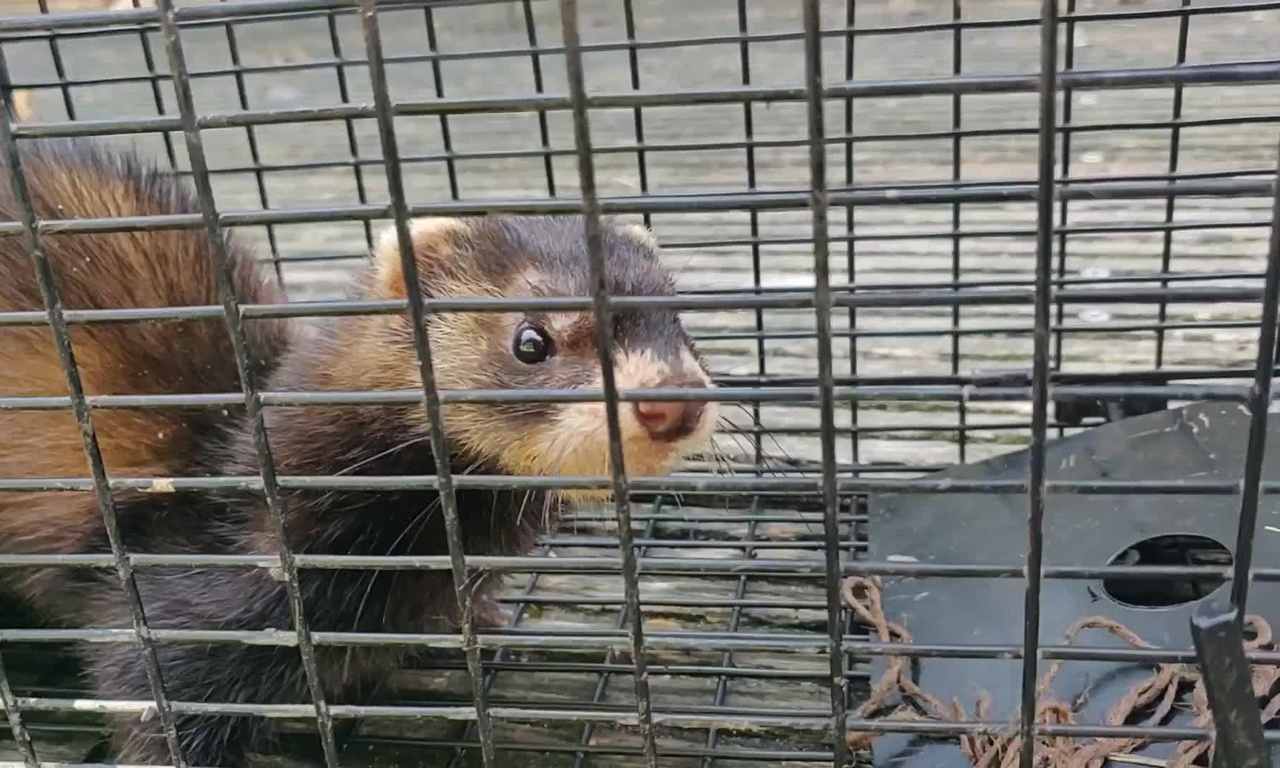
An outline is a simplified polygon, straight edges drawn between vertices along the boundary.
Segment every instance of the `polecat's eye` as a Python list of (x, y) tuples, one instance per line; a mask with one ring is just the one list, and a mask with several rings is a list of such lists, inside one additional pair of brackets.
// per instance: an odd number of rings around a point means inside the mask
[(543, 362), (553, 354), (553, 347), (551, 338), (541, 329), (527, 323), (522, 323), (517, 330), (514, 341), (513, 352), (517, 359), (523, 363), (532, 365)]

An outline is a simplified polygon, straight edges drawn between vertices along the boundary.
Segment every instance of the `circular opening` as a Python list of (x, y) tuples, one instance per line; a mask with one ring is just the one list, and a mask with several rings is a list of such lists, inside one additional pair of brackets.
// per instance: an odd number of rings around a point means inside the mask
[[(1114, 556), (1108, 564), (1114, 566), (1231, 566), (1233, 562), (1232, 554), (1222, 543), (1204, 536), (1184, 534), (1172, 534), (1149, 538), (1131, 545)], [(1208, 595), (1226, 582), (1221, 578), (1204, 579), (1183, 576), (1168, 578), (1156, 577), (1143, 579), (1121, 578), (1103, 579), (1102, 590), (1111, 599), (1121, 604), (1138, 608), (1164, 608), (1192, 603)]]

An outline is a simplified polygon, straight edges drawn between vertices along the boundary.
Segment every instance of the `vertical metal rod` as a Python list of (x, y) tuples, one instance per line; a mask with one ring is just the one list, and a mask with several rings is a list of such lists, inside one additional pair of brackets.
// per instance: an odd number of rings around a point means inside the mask
[[(10, 728), (25, 765), (29, 768), (38, 768), (38, 759), (22, 717), (19, 705), (10, 685), (2, 653), (0, 653), (0, 703), (4, 708)], [(3, 53), (0, 51), (0, 100), (3, 104), (4, 111), (3, 120), (7, 123), (13, 122), (16, 116), (13, 110), (12, 85)]]
[(832, 319), (833, 303), (830, 289), (828, 199), (823, 92), (820, 0), (804, 0), (803, 11), (805, 50), (805, 84), (807, 96), (808, 145), (810, 165), (810, 200), (813, 222), (815, 297), (818, 351), (818, 378), (820, 398), (825, 572), (834, 760), (836, 768), (844, 768), (846, 757), (847, 681), (844, 668), (842, 606), (840, 595), (841, 561), (841, 542), (836, 472)]
[(215, 268), (219, 277), (219, 293), (226, 325), (234, 351), (264, 490), (264, 496), (271, 514), (276, 542), (304, 672), (317, 717), (317, 725), (327, 768), (338, 768), (339, 762), (332, 721), (317, 667), (315, 650), (311, 639), (294, 556), (289, 546), (285, 524), (286, 504), (280, 490), (266, 428), (240, 309), (240, 300), (236, 294), (198, 123), (189, 73), (179, 33), (173, 0), (158, 0), (162, 37), (167, 54), (195, 188)]
[(583, 55), (579, 29), (578, 4), (576, 0), (561, 0), (560, 7), (576, 150), (578, 162), (588, 248), (597, 351), (601, 367), (606, 410), (612, 485), (616, 507), (626, 600), (630, 623), (628, 628), (632, 647), (636, 702), (646, 764), (651, 768), (658, 767), (657, 748), (653, 725), (637, 566), (618, 411), (619, 403), (613, 367), (611, 334), (612, 322), (608, 304), (607, 281), (600, 204), (597, 194), (587, 107)]
[[(1177, 124), (1182, 118), (1185, 84), (1175, 81), (1172, 108), (1173, 123), (1170, 128), (1170, 145), (1167, 172), (1171, 178), (1177, 173), (1180, 161), (1181, 126)], [(1158, 309), (1158, 328), (1156, 334), (1155, 368), (1162, 368), (1166, 336), (1164, 327), (1167, 317), (1168, 303), (1162, 300)], [(1180, 20), (1175, 65), (1182, 65), (1186, 63), (1191, 13), (1183, 13)], [(1163, 235), (1161, 261), (1161, 275), (1167, 274), (1171, 268), (1173, 229), (1167, 226)], [(1176, 196), (1171, 194), (1166, 199), (1164, 223), (1168, 225), (1173, 223), (1176, 206)], [(1187, 10), (1191, 5), (1191, 0), (1182, 0), (1181, 7)], [(1161, 281), (1161, 288), (1168, 287), (1168, 281)]]
[[(234, 73), (233, 78), (236, 86), (238, 101), (242, 110), (250, 110), (248, 95), (238, 41), (233, 23), (228, 22), (224, 26), (228, 49)], [(246, 125), (244, 128), (260, 203), (264, 210), (270, 207), (256, 132), (253, 125)], [(276, 233), (276, 225), (268, 224), (265, 227), (272, 264), (279, 286), (284, 286), (283, 268)]]
[[(164, 689), (161, 671), (152, 636), (130, 562), (121, 537), (115, 505), (90, 410), (87, 403), (67, 324), (62, 309), (52, 266), (44, 252), (33, 200), (20, 159), (20, 153), (11, 122), (12, 115), (6, 110), (0, 117), (0, 146), (3, 150), (14, 200), (17, 205), (27, 250), (31, 257), (79, 431), (93, 481), (95, 497), (102, 516), (120, 586), (125, 594), (132, 627), (137, 638), (152, 695), (171, 757), (178, 768), (185, 768), (187, 764), (182, 754), (172, 710)], [(7, 76), (7, 60), (0, 49), (0, 72)], [(16, 707), (10, 715), (11, 724), (18, 713)]]
[[(852, 188), (855, 178), (854, 107), (856, 101), (852, 98), (846, 98), (844, 114), (845, 149), (845, 185)], [(856, 255), (857, 248), (854, 236), (856, 225), (854, 205), (846, 205), (845, 212), (846, 277), (849, 285), (857, 285)], [(846, 21), (844, 75), (846, 82), (854, 79), (855, 50), (856, 6), (855, 0), (846, 0), (845, 17)], [(858, 377), (858, 313), (856, 307), (851, 306), (847, 309), (849, 370), (850, 377)], [(858, 464), (860, 455), (859, 403), (855, 400), (849, 402), (851, 457), (852, 464)]]
[[(526, 35), (531, 51), (530, 58), (535, 90), (539, 94), (544, 93), (545, 87), (537, 41), (536, 27), (531, 0), (522, 0)], [(538, 117), (540, 145), (543, 155), (545, 177), (549, 197), (555, 197), (555, 181), (547, 112), (539, 109)], [(458, 747), (447, 768), (456, 768), (464, 763), (466, 748)], [(499, 671), (495, 668), (484, 680), (484, 691), (486, 696), (491, 693)], [(533, 595), (537, 589), (541, 574), (533, 573), (524, 592), (527, 597)], [(529, 604), (523, 602), (513, 611), (512, 626), (517, 626)], [(495, 664), (505, 661), (509, 655), (507, 649), (498, 648), (492, 657)], [(463, 742), (469, 741), (474, 730), (472, 724), (463, 729)], [(541, 556), (548, 556), (552, 551), (552, 546), (545, 544), (539, 548)], [(612, 655), (606, 657), (606, 664), (611, 663)], [(589, 723), (583, 730), (589, 732)]]
[[(527, 39), (531, 50), (530, 59), (536, 94), (542, 95), (545, 91), (545, 87), (540, 55), (537, 51), (538, 47), (535, 19), (531, 0), (522, 0)], [(547, 111), (540, 108), (537, 113), (542, 154), (549, 197), (556, 197), (556, 187), (554, 173), (554, 164), (551, 149)]]
[(1263, 732), (1260, 709), (1252, 688), (1250, 663), (1245, 656), (1242, 613), (1238, 608), (1214, 600), (1200, 604), (1190, 620), (1190, 628), (1214, 725), (1214, 768), (1266, 768), (1268, 751)]
[(13, 84), (7, 68), (4, 62), (4, 58), (2, 52), (0, 52), (0, 102), (2, 102), (5, 120), (12, 122), (16, 122), (16, 114), (14, 100)]
[[(612, 648), (608, 648), (602, 664), (606, 671), (599, 672), (591, 701), (593, 705), (599, 705), (605, 700), (612, 674), (606, 670), (617, 662), (619, 654)], [(657, 496), (651, 505), (649, 521), (645, 527), (641, 537), (647, 540), (654, 540), (657, 535), (657, 518), (662, 506), (662, 496)], [(585, 746), (591, 744), (598, 726), (593, 722), (587, 722), (583, 726), (578, 745)], [(629, 613), (625, 604), (618, 612), (615, 624), (618, 629), (625, 629), (629, 622)], [(583, 768), (589, 759), (587, 751), (577, 751), (571, 768)], [(644, 546), (639, 546), (638, 556), (642, 558), (650, 551)]]
[[(748, 99), (743, 105), (744, 132), (748, 191), (755, 191), (757, 184), (757, 172), (754, 136), (753, 104)], [(760, 236), (759, 212), (753, 208), (748, 212), (749, 224), (753, 288), (757, 294), (762, 293), (763, 283)], [(749, 32), (746, 0), (737, 0), (738, 31), (743, 38), (739, 45), (741, 80), (742, 86), (749, 86), (752, 81), (750, 61), (750, 42), (746, 39)], [(763, 437), (764, 430), (761, 419), (762, 405), (758, 400), (750, 404), (753, 429), (752, 439), (753, 462), (757, 475), (762, 474), (764, 462)], [(754, 311), (756, 342), (757, 374), (762, 381), (766, 374), (766, 341), (764, 311), (757, 307)]]
[[(166, 114), (163, 91), (160, 85), (160, 79), (149, 35), (145, 29), (138, 29), (138, 37), (148, 75), (148, 81), (157, 113), (162, 116)], [(172, 132), (162, 130), (161, 134), (169, 166), (172, 170), (177, 171), (177, 157)], [(142, 7), (139, 0), (131, 0), (134, 7)]]
[[(433, 9), (426, 6), (423, 10), (427, 33), (429, 49), (432, 55), (431, 64), (434, 90), (437, 99), (443, 99), (445, 95), (442, 67), (439, 57), (438, 43)], [(443, 113), (438, 115), (443, 149), (446, 160), (446, 166), (451, 198), (457, 200), (460, 196), (458, 176), (448, 115)]]
[[(65, 66), (58, 42), (60, 36), (57, 31), (51, 31), (48, 40), (48, 45), (57, 80), (68, 120), (73, 121), (77, 119), (77, 114), (72, 97)], [(48, 0), (38, 0), (37, 6), (41, 14), (50, 14)]]
[[(952, 129), (954, 133), (951, 144), (952, 181), (958, 186), (962, 176), (962, 140), (959, 132), (962, 126), (962, 96), (958, 93), (952, 96)], [(963, 16), (962, 0), (952, 0), (952, 20), (957, 23), (952, 35), (952, 74), (958, 78), (963, 72), (963, 31), (959, 23)], [(962, 278), (961, 257), (961, 224), (962, 204), (958, 201), (952, 204), (952, 281), (958, 284)], [(959, 332), (961, 321), (961, 307), (958, 303), (952, 307), (951, 360), (951, 373), (958, 376), (960, 370), (961, 348), (961, 336)], [(965, 463), (967, 459), (968, 436), (967, 423), (967, 400), (962, 398), (957, 401), (958, 430), (957, 437), (959, 463)]]
[(40, 764), (28, 731), (23, 720), (17, 699), (13, 692), (9, 682), (2, 654), (0, 654), (0, 702), (3, 706), (20, 755), (26, 768), (39, 768)]
[(1280, 309), (1280, 161), (1275, 174), (1277, 185), (1272, 205), (1272, 219), (1264, 286), (1259, 338), (1254, 377), (1246, 402), (1251, 415), (1241, 493), (1231, 595), (1232, 606), (1246, 613), (1254, 542), (1256, 531), (1261, 481), (1266, 444), (1267, 413), (1270, 400), (1277, 348), (1277, 316)]
[(1050, 326), (1054, 217), (1055, 172), (1058, 0), (1042, 0), (1040, 49), (1039, 118), (1039, 140), (1037, 166), (1037, 214), (1033, 376), (1032, 381), (1032, 422), (1030, 454), (1028, 504), (1029, 508), (1021, 699), (1021, 746), (1019, 758), (1021, 768), (1032, 768), (1037, 729), (1035, 723), (1043, 549), (1043, 524), (1046, 497), (1045, 476), (1051, 331)]
[[(350, 104), (351, 100), (342, 45), (338, 29), (336, 12), (331, 11), (326, 17), (331, 49), (335, 58), (335, 71), (341, 103)], [(362, 205), (368, 204), (368, 195), (365, 183), (363, 166), (360, 160), (359, 147), (354, 118), (346, 117), (344, 121), (348, 149), (352, 162), (352, 169), (356, 186), (357, 198)], [(362, 222), (367, 248), (372, 249), (374, 245), (372, 221), (365, 218)]]
[[(1071, 166), (1071, 152), (1073, 132), (1069, 127), (1072, 120), (1074, 101), (1074, 91), (1070, 87), (1061, 89), (1063, 94), (1061, 141), (1061, 173), (1064, 178), (1069, 177)], [(1051, 362), (1054, 370), (1061, 370), (1066, 332), (1064, 328), (1066, 303), (1060, 300), (1056, 302), (1056, 332), (1053, 338), (1054, 350)], [(1074, 69), (1076, 29), (1076, 20), (1069, 17), (1066, 23), (1063, 49), (1064, 71)], [(1068, 254), (1068, 234), (1064, 231), (1058, 234), (1058, 261), (1057, 276), (1060, 280), (1066, 277)], [(1068, 220), (1068, 212), (1070, 201), (1064, 198), (1059, 203), (1059, 221), (1065, 226)], [(1066, 0), (1066, 12), (1073, 17), (1076, 11), (1076, 0)], [(1060, 438), (1066, 435), (1066, 426), (1060, 424), (1057, 428), (1057, 433)]]
[[(461, 729), (463, 745), (455, 747), (453, 756), (446, 768), (458, 768), (465, 765), (467, 747), (476, 729), (476, 723), (470, 721)], [(513, 611), (510, 625), (517, 628), (532, 604), (528, 601), (519, 601)], [(532, 573), (526, 585), (522, 597), (530, 598), (537, 592), (542, 574)], [(500, 669), (494, 668), (484, 676), (484, 690), (486, 698), (491, 695)], [(507, 661), (510, 656), (509, 648), (497, 648), (491, 660), (496, 667)], [(552, 545), (544, 542), (537, 550), (537, 557), (554, 557)]]
[[(744, 541), (747, 545), (742, 548), (742, 559), (744, 563), (749, 562), (757, 556), (758, 548), (753, 546), (757, 538), (758, 522), (753, 520), (748, 523)], [(722, 673), (717, 679), (712, 706), (718, 708), (723, 707), (729, 691), (730, 677)], [(731, 634), (740, 631), (743, 613), (741, 605), (734, 605), (727, 628)], [(705, 745), (707, 752), (714, 754), (718, 747), (721, 733), (718, 728), (713, 727), (709, 729)], [(733, 599), (740, 602), (746, 597), (750, 577), (743, 575), (738, 577)], [(720, 658), (720, 667), (727, 669), (734, 668), (733, 651), (724, 651)], [(752, 498), (749, 509), (753, 515), (760, 513), (761, 500), (758, 495)], [(709, 755), (702, 759), (700, 768), (714, 768), (717, 761), (716, 757)]]
[(404, 189), (391, 97), (388, 86), (375, 0), (360, 0), (360, 11), (378, 127), (410, 311), (432, 449), (436, 462), (436, 472), (456, 598), (460, 609), (460, 627), (481, 745), (482, 762), (485, 768), (493, 768), (496, 759), (492, 728), (487, 706), (480, 650), (475, 638), (474, 616), (457, 501), (450, 464), (450, 454), (443, 423), (442, 408), (435, 376), (425, 309), (411, 234), (409, 208)]
[[(638, 50), (636, 44), (636, 27), (633, 0), (623, 0), (625, 33), (628, 43), (628, 59), (632, 91), (637, 91), (641, 88), (638, 60)], [(644, 149), (644, 126), (642, 108), (638, 106), (633, 109), (633, 118), (637, 149), (636, 154), (639, 183), (641, 194), (649, 193), (646, 153)], [(648, 212), (641, 214), (645, 227), (652, 227), (652, 215)]]

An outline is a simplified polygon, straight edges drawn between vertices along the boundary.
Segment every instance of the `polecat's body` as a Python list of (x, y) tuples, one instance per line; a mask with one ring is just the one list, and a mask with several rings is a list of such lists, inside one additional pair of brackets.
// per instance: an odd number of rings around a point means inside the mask
[[(488, 218), (414, 221), (415, 254), (424, 293), (434, 296), (588, 295), (586, 244), (580, 218)], [(439, 384), (444, 388), (600, 387), (591, 314), (439, 314), (428, 320)], [(64, 309), (218, 304), (217, 282), (202, 229), (164, 232), (44, 236)], [(608, 473), (607, 431), (601, 402), (570, 404), (449, 404), (443, 414), (453, 472), (585, 475)], [(422, 406), (274, 407), (265, 413), (275, 465), (282, 475), (430, 475), (436, 468)], [(73, 326), (72, 343), (88, 395), (239, 391), (240, 385), (227, 332), (220, 321)], [(249, 321), (250, 341), (265, 389), (276, 391), (410, 389), (420, 386), (408, 314), (334, 319), (322, 331), (292, 340), (292, 330), (279, 322)], [(238, 412), (190, 410), (95, 410), (94, 420), (109, 475), (126, 477), (258, 474), (258, 461), (249, 426)], [(435, 492), (286, 492), (288, 544), (296, 552), (358, 554), (444, 554), (447, 548)], [(42, 219), (192, 213), (199, 209), (171, 178), (85, 144), (61, 144), (30, 151), (22, 161)], [(429, 632), (455, 627), (457, 611), (449, 572), (304, 570), (300, 576), (309, 625), (315, 630)], [(147, 552), (275, 553), (268, 505), (258, 493), (117, 494), (117, 509), (126, 547)], [(136, 569), (149, 625), (159, 628), (293, 629), (284, 584), (264, 569)], [(259, 703), (308, 701), (299, 655), (293, 648), (235, 645), (159, 645), (164, 685), (172, 700)], [(95, 552), (108, 549), (100, 513), (92, 493), (0, 493), (0, 552), (45, 553)], [(612, 333), (618, 387), (711, 386), (703, 367), (673, 312), (618, 314)], [(67, 411), (0, 411), (0, 477), (86, 477), (80, 434)], [(562, 494), (535, 492), (461, 491), (458, 502), (468, 553), (521, 554), (561, 510)], [(127, 607), (111, 574), (47, 570), (21, 573), (0, 571), (0, 584), (56, 621), (77, 625), (128, 626)], [(643, 403), (620, 409), (628, 473), (659, 475), (712, 429), (712, 406)], [(48, 328), (0, 328), (0, 395), (66, 396), (65, 383)], [(673, 286), (643, 231), (610, 228), (605, 236), (610, 290), (615, 294), (670, 294)], [(240, 765), (263, 724), (252, 718), (183, 717), (178, 724), (186, 759), (193, 765)], [(140, 655), (133, 645), (111, 644), (88, 650), (89, 667), (102, 696), (133, 700), (151, 697)], [(402, 659), (397, 651), (321, 647), (319, 661), (326, 694), (337, 699)], [(21, 238), (0, 238), (0, 311), (42, 309), (38, 286)], [(406, 295), (395, 234), (387, 232), (356, 291), (361, 298), (401, 298)], [(119, 725), (121, 762), (169, 761), (157, 722), (130, 718)], [(272, 280), (232, 243), (236, 290), (246, 304), (280, 301)], [(0, 217), (17, 218), (7, 192), (0, 196)]]

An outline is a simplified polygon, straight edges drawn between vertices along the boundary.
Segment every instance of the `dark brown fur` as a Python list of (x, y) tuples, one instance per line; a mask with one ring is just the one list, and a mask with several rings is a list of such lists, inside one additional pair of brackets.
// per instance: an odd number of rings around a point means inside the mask
[[(42, 239), (64, 310), (216, 305), (220, 302), (207, 239), (201, 229), (143, 233), (49, 234)], [(183, 322), (73, 325), (69, 333), (86, 395), (228, 393), (241, 389), (229, 338), (220, 320)], [(165, 174), (126, 154), (106, 153), (80, 141), (23, 145), (22, 162), (39, 219), (54, 219), (153, 215), (199, 211), (192, 197)], [(188, 475), (203, 439), (230, 421), (233, 415), (212, 409), (109, 410), (94, 413), (96, 432), (108, 474), (129, 477)], [(0, 494), (0, 552), (77, 552), (99, 532), (101, 517), (92, 493), (46, 493)], [(0, 411), (0, 478), (87, 477), (89, 468), (74, 416), (69, 410)], [(0, 394), (7, 396), (65, 396), (69, 393), (50, 329), (46, 326), (0, 327)], [(0, 238), (0, 311), (45, 309), (32, 261), (21, 236)], [(276, 285), (254, 266), (247, 253), (231, 245), (236, 290), (244, 302), (281, 301)], [(250, 343), (264, 373), (285, 345), (285, 328), (277, 321), (250, 323)], [(0, 219), (17, 221), (19, 212), (7, 179), (0, 186)], [(55, 593), (26, 580), (13, 586), (39, 605)]]
[[(415, 221), (414, 250), (424, 293), (435, 296), (587, 295), (588, 267), (582, 221), (576, 217)], [(526, 314), (474, 313), (432, 316), (429, 328), (442, 388), (598, 387), (601, 379), (589, 313)], [(218, 304), (217, 284), (202, 231), (45, 236), (64, 307), (83, 308)], [(568, 475), (609, 472), (602, 403), (526, 404), (450, 404), (443, 414), (453, 472)], [(420, 387), (410, 321), (404, 315), (335, 319), (309, 336), (278, 323), (250, 322), (255, 360), (269, 391), (408, 389)], [(218, 322), (74, 326), (72, 340), (88, 394), (234, 392), (241, 388), (225, 328)], [(277, 469), (284, 475), (424, 475), (436, 471), (422, 407), (272, 408), (265, 415)], [(242, 413), (187, 409), (93, 412), (109, 474), (129, 477), (258, 474), (258, 457)], [(437, 493), (286, 492), (288, 545), (295, 552), (377, 555), (444, 554), (447, 549)], [(40, 146), (22, 158), (42, 219), (189, 213), (198, 209), (178, 183), (131, 158), (78, 143)], [(458, 611), (449, 572), (305, 570), (300, 578), (309, 625), (319, 631), (439, 632), (457, 628)], [(116, 501), (126, 546), (134, 552), (276, 553), (269, 508), (256, 493), (118, 494)], [(139, 568), (136, 573), (148, 621), (157, 628), (294, 629), (283, 583), (264, 570)], [(296, 649), (226, 644), (162, 644), (158, 649), (166, 691), (176, 701), (304, 703), (310, 698)], [(0, 494), (0, 552), (57, 553), (108, 551), (99, 511), (90, 493)], [(648, 311), (620, 314), (612, 330), (618, 387), (709, 386), (705, 368), (673, 312)], [(0, 411), (0, 477), (79, 477), (88, 474), (79, 435), (68, 411)], [(571, 494), (465, 491), (458, 494), (465, 547), (469, 554), (523, 554)], [(56, 623), (128, 627), (128, 615), (117, 584), (105, 574), (46, 570), (0, 583)], [(47, 328), (0, 329), (0, 395), (66, 395), (66, 387)], [(208, 766), (241, 765), (266, 729), (259, 718), (180, 717), (180, 741), (188, 763)], [(611, 291), (616, 294), (670, 294), (673, 286), (644, 231), (610, 227), (606, 239)], [(403, 660), (401, 651), (321, 647), (318, 661), (327, 698), (347, 700)], [(133, 645), (112, 644), (86, 649), (89, 671), (100, 696), (133, 700), (151, 698), (140, 655)], [(710, 408), (686, 440), (655, 441), (621, 408), (625, 459), (632, 475), (660, 474), (709, 431), (715, 412)], [(0, 238), (0, 310), (41, 309), (40, 295), (21, 239)], [(380, 243), (355, 292), (365, 298), (403, 297), (406, 290), (393, 235)], [(123, 718), (117, 729), (118, 760), (137, 763), (170, 761), (157, 721)], [(230, 242), (237, 291), (244, 302), (273, 303), (280, 295), (247, 252)], [(545, 327), (556, 341), (556, 357), (536, 365), (521, 364), (511, 353), (511, 339), (521, 319)], [(2, 196), (0, 217), (16, 218), (13, 202)], [(482, 603), (492, 584), (481, 580), (474, 588)]]

